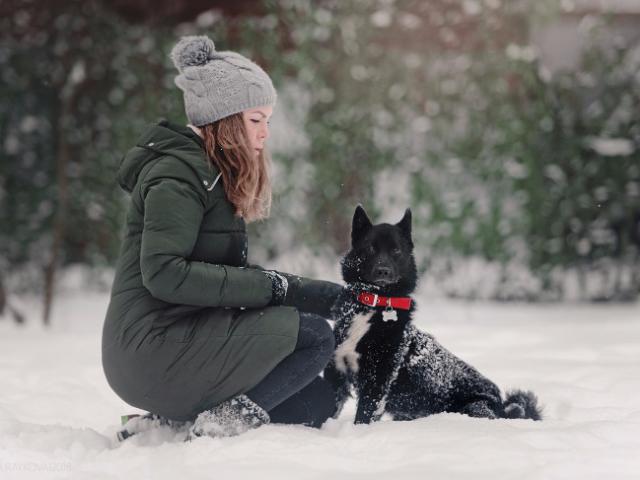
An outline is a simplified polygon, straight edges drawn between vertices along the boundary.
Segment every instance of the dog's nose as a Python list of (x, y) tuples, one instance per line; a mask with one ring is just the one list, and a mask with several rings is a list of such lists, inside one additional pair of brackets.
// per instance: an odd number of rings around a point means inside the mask
[(389, 267), (383, 266), (379, 266), (375, 268), (374, 273), (375, 276), (380, 279), (390, 279), (392, 276), (392, 269)]

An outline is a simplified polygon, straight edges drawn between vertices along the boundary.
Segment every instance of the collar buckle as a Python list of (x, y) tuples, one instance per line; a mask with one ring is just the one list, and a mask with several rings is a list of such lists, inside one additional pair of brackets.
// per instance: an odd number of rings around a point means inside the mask
[(374, 293), (373, 296), (373, 298), (371, 306), (376, 307), (378, 303), (378, 299), (379, 297), (377, 293)]
[(377, 306), (379, 296), (375, 293), (362, 293), (360, 296), (360, 301), (366, 305), (373, 307)]

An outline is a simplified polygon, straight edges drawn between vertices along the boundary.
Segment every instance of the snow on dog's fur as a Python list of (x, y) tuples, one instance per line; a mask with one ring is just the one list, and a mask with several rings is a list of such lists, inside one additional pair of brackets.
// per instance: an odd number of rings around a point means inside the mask
[(366, 292), (387, 297), (407, 297), (415, 290), (417, 279), (411, 231), (411, 212), (408, 208), (400, 223), (373, 225), (362, 207), (358, 206), (354, 214), (351, 234), (352, 246), (341, 262), (343, 278), (347, 286), (333, 305), (332, 318), (336, 319), (335, 329), (336, 349), (334, 357), (325, 370), (324, 377), (333, 385), (337, 403), (336, 418), (354, 387), (357, 397), (356, 424), (377, 421), (386, 411), (396, 420), (408, 420), (442, 412), (458, 412), (478, 417), (542, 419), (534, 393), (517, 390), (508, 393), (503, 401), (499, 388), (475, 369), (444, 348), (429, 334), (419, 330), (410, 322), (416, 305), (413, 300), (408, 310), (396, 309), (394, 314), (388, 307), (374, 307), (361, 303), (358, 298), (359, 293)]

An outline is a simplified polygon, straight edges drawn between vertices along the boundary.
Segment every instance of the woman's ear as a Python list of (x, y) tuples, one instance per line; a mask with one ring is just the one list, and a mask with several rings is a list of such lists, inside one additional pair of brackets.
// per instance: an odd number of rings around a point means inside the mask
[(358, 204), (355, 210), (352, 222), (352, 230), (351, 232), (352, 246), (355, 246), (358, 241), (372, 228), (372, 224), (365, 211), (361, 204)]

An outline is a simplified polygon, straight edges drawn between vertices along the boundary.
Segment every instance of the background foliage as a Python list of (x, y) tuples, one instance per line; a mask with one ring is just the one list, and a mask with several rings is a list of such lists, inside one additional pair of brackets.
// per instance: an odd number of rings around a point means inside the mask
[(531, 26), (560, 14), (556, 2), (443, 0), (431, 1), (257, 1), (224, 8), (224, 2), (187, 2), (157, 3), (155, 15), (143, 11), (144, 2), (54, 1), (3, 1), (0, 18), (0, 278), (13, 287), (52, 290), (56, 266), (80, 263), (99, 268), (115, 264), (127, 199), (115, 184), (116, 165), (144, 126), (160, 117), (186, 122), (168, 51), (181, 34), (208, 34), (219, 48), (239, 51), (266, 67), (279, 89), (279, 126), (274, 124), (275, 198), (272, 220), (251, 226), (253, 260), (260, 262), (296, 252), (314, 251), (331, 262), (346, 248), (353, 206), (362, 202), (374, 218), (391, 222), (407, 205), (413, 208), (417, 255), (422, 272), (445, 293), (470, 298), (528, 299), (577, 297), (606, 300), (635, 298), (640, 288), (640, 159), (639, 58), (637, 42), (622, 41), (608, 31), (606, 16), (589, 16), (590, 41), (578, 69), (552, 75), (544, 69), (528, 39)]

